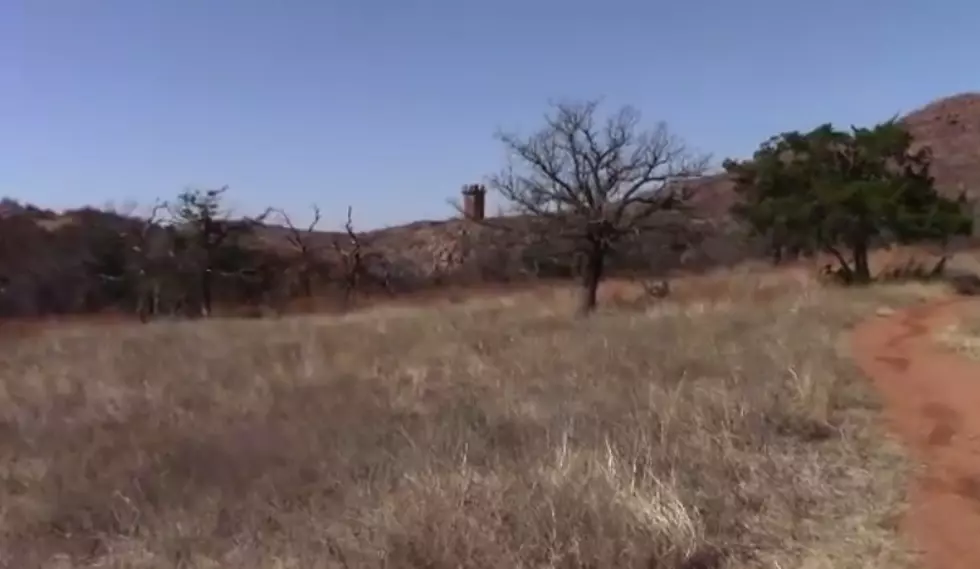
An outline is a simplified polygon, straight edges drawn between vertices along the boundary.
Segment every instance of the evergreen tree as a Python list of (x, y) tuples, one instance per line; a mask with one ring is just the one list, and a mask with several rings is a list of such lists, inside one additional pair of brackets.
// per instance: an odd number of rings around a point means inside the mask
[(733, 207), (733, 214), (746, 222), (756, 234), (765, 237), (776, 255), (786, 251), (822, 250), (832, 254), (839, 263), (838, 274), (848, 283), (870, 282), (869, 251), (876, 244), (934, 241), (945, 243), (950, 236), (970, 234), (972, 224), (965, 198), (949, 199), (936, 190), (930, 171), (931, 154), (927, 148), (912, 150), (912, 136), (894, 119), (871, 128), (853, 128), (842, 132), (827, 123), (808, 133), (790, 132), (774, 137), (762, 144), (750, 161), (725, 161), (725, 168), (733, 178), (741, 200)]

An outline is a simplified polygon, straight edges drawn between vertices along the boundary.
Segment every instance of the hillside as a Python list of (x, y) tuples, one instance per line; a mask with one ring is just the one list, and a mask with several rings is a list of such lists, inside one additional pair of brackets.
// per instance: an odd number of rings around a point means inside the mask
[[(573, 275), (575, 259), (531, 218), (507, 217), (480, 223), (459, 218), (440, 221), (424, 221), (357, 234), (371, 272), (391, 280), (402, 291), (454, 284), (496, 283), (533, 278), (559, 278)], [(0, 314), (31, 314), (84, 311), (100, 305), (105, 283), (92, 278), (91, 265), (102, 261), (93, 257), (92, 247), (102, 247), (112, 234), (137, 222), (129, 218), (92, 209), (56, 213), (7, 200), (0, 202)], [(659, 273), (676, 269), (697, 270), (733, 265), (758, 255), (762, 250), (746, 240), (727, 212), (736, 198), (731, 183), (723, 174), (707, 176), (686, 184), (695, 189), (691, 206), (698, 221), (679, 226), (667, 217), (666, 230), (635, 239), (619, 250), (610, 268), (612, 272)], [(933, 172), (941, 189), (953, 195), (963, 191), (980, 203), (980, 93), (967, 93), (931, 102), (902, 118), (919, 144), (933, 148)], [(296, 251), (288, 229), (272, 224), (261, 227), (251, 247), (260, 250), (265, 270), (288, 280)], [(347, 233), (317, 231), (307, 237), (329, 268), (324, 277), (324, 290), (336, 285), (343, 260), (339, 252), (352, 246)]]
[(980, 93), (965, 93), (937, 100), (910, 113), (902, 119), (919, 144), (930, 147), (933, 152), (933, 173), (939, 187), (950, 192), (966, 191), (971, 199), (980, 199)]

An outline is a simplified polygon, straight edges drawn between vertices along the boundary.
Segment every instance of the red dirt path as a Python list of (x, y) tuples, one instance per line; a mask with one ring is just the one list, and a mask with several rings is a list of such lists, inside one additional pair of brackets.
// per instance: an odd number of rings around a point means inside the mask
[(935, 342), (933, 333), (956, 318), (968, 300), (945, 300), (911, 308), (888, 317), (871, 320), (859, 326), (853, 336), (854, 355), (859, 365), (874, 381), (884, 400), (887, 419), (894, 432), (902, 437), (916, 459), (925, 465), (915, 482), (910, 496), (911, 506), (904, 519), (903, 529), (915, 547), (923, 553), (924, 566), (930, 569), (980, 569), (980, 363), (945, 350)]

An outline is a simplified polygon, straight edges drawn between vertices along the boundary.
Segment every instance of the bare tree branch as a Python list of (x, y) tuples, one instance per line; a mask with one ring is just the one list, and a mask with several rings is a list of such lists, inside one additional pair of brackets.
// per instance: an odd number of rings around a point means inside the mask
[(146, 256), (146, 246), (150, 232), (155, 228), (161, 220), (160, 213), (168, 209), (167, 202), (156, 199), (146, 217), (142, 218), (141, 227), (136, 240), (132, 247), (133, 251)]
[(379, 285), (389, 294), (393, 292), (391, 276), (386, 268), (382, 268), (380, 275), (369, 267), (369, 262), (381, 260), (383, 266), (383, 260), (378, 252), (366, 250), (364, 244), (354, 228), (352, 217), (352, 206), (347, 208), (347, 216), (344, 228), (348, 243), (347, 247), (343, 247), (339, 241), (334, 240), (333, 245), (341, 260), (344, 273), (345, 302), (350, 303), (367, 280)]
[(364, 269), (361, 242), (353, 227), (352, 218), (352, 206), (347, 207), (347, 216), (344, 228), (349, 241), (349, 248), (343, 248), (338, 241), (334, 241), (334, 246), (342, 261), (344, 272), (345, 302), (350, 302), (360, 283), (360, 278)]
[[(147, 322), (149, 318), (158, 312), (159, 296), (159, 282), (160, 276), (156, 266), (156, 261), (159, 251), (153, 251), (151, 245), (151, 233), (158, 228), (161, 221), (161, 213), (168, 209), (167, 202), (157, 199), (150, 208), (146, 216), (140, 220), (139, 229), (130, 234), (129, 245), (130, 259), (128, 271), (135, 282), (136, 304), (136, 312), (142, 322)], [(173, 252), (168, 243), (167, 256), (172, 256)]]
[(308, 250), (310, 246), (308, 236), (314, 232), (321, 219), (321, 209), (315, 204), (311, 206), (314, 216), (310, 224), (303, 230), (298, 229), (293, 223), (290, 217), (284, 210), (280, 209), (276, 211), (286, 226), (290, 233), (287, 237), (288, 241), (298, 249), (302, 251)]
[(310, 224), (303, 230), (296, 227), (287, 213), (283, 210), (277, 210), (279, 216), (285, 224), (289, 232), (287, 239), (296, 249), (300, 257), (299, 278), (303, 293), (308, 299), (314, 295), (312, 278), (321, 264), (317, 257), (315, 244), (311, 237), (314, 233), (321, 219), (321, 212), (318, 206), (314, 204), (312, 208), (314, 216)]

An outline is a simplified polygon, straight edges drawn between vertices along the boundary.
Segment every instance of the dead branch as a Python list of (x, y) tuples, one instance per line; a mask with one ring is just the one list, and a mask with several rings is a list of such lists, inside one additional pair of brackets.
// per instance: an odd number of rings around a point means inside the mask
[(347, 217), (344, 227), (349, 243), (348, 247), (344, 248), (335, 240), (333, 244), (341, 259), (344, 272), (345, 302), (349, 303), (357, 290), (364, 270), (361, 242), (353, 227), (352, 218), (352, 206), (347, 207)]
[(312, 221), (305, 229), (301, 229), (294, 225), (289, 215), (282, 209), (276, 210), (289, 232), (287, 239), (291, 244), (303, 254), (306, 254), (311, 248), (309, 237), (315, 230), (321, 219), (321, 211), (315, 203), (312, 207), (314, 216)]
[(279, 215), (288, 230), (287, 240), (298, 251), (300, 264), (297, 270), (304, 297), (310, 298), (314, 295), (313, 286), (313, 275), (321, 264), (316, 254), (316, 248), (312, 237), (321, 219), (321, 211), (315, 203), (312, 207), (314, 216), (310, 224), (304, 229), (298, 228), (292, 221), (289, 215), (283, 210), (278, 210)]
[[(160, 221), (160, 212), (166, 210), (167, 203), (157, 199), (146, 216), (139, 219), (138, 229), (130, 229), (124, 230), (118, 235), (126, 249), (126, 266), (124, 274), (118, 276), (100, 275), (103, 280), (116, 281), (127, 281), (132, 283), (136, 297), (136, 304), (135, 309), (141, 321), (147, 322), (157, 303), (157, 296), (154, 292), (158, 288), (155, 284), (156, 272), (152, 267), (154, 255), (149, 246), (151, 233), (158, 225)], [(129, 210), (135, 211), (136, 207), (134, 204)]]
[(350, 303), (366, 281), (379, 285), (389, 294), (393, 294), (393, 289), (389, 272), (383, 267), (380, 275), (372, 271), (369, 262), (376, 260), (380, 257), (380, 253), (366, 250), (360, 237), (355, 230), (352, 220), (352, 207), (347, 208), (347, 217), (344, 227), (348, 243), (346, 247), (341, 246), (340, 241), (334, 240), (333, 245), (341, 260), (343, 271), (343, 279), (345, 294), (345, 302)]
[(166, 202), (158, 199), (154, 203), (150, 211), (146, 217), (142, 219), (139, 231), (136, 236), (135, 243), (131, 246), (132, 251), (140, 255), (141, 260), (145, 262), (148, 254), (146, 247), (149, 237), (151, 231), (158, 226), (160, 212), (165, 211), (168, 207)]

